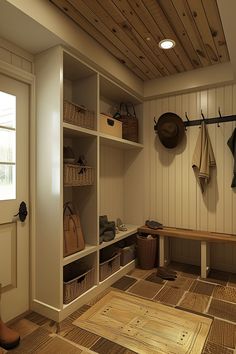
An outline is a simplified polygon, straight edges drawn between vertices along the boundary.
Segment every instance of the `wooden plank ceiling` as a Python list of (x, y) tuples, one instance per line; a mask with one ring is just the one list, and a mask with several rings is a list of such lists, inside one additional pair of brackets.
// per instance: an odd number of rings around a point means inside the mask
[[(49, 0), (60, 9), (85, 31), (104, 47), (124, 65), (126, 66), (144, 81), (215, 64), (229, 61), (229, 55), (216, 0)], [(165, 50), (159, 48), (158, 43), (165, 38), (169, 38), (175, 41), (176, 45), (173, 49)]]

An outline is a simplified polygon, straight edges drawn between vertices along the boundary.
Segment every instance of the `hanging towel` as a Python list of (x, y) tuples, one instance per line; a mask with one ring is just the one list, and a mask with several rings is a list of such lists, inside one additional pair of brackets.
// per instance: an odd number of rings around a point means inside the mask
[(233, 177), (231, 185), (232, 188), (236, 187), (236, 128), (235, 128), (232, 134), (227, 143), (233, 155), (234, 159), (234, 160)]
[(209, 182), (210, 178), (210, 167), (216, 166), (215, 158), (214, 155), (211, 143), (209, 137), (207, 128), (205, 122), (202, 122), (201, 127), (197, 141), (193, 156), (192, 165), (193, 169), (196, 171), (199, 181), (202, 193), (204, 192), (206, 187)]

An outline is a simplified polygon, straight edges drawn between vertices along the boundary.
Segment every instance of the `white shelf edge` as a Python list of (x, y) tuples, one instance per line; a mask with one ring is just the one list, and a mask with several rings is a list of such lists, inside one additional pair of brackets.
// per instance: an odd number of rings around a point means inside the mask
[(68, 265), (66, 264), (72, 263), (72, 262), (82, 258), (92, 253), (97, 251), (97, 246), (86, 244), (84, 249), (78, 252), (68, 256), (64, 258), (63, 259), (63, 266)]
[(135, 266), (136, 263), (136, 259), (133, 260), (125, 265), (126, 266), (121, 266), (119, 269), (119, 270), (112, 274), (108, 277), (102, 281), (99, 281), (99, 285), (101, 285), (107, 282), (111, 283), (113, 282), (113, 278), (117, 278), (117, 275), (124, 274), (122, 273), (126, 274), (127, 272), (127, 268), (128, 270), (131, 266)]
[(68, 130), (72, 133), (77, 134), (82, 133), (83, 135), (87, 135), (98, 136), (98, 132), (95, 130), (85, 128), (78, 126), (65, 122), (63, 122), (63, 128)]
[(129, 229), (126, 231), (119, 231), (118, 235), (117, 233), (114, 239), (110, 241), (106, 242), (102, 242), (99, 246), (99, 250), (100, 250), (106, 247), (123, 239), (133, 234), (135, 234), (140, 226), (133, 225), (127, 224), (126, 223), (126, 227)]
[(125, 149), (141, 149), (145, 146), (142, 144), (138, 143), (123, 139), (99, 132), (99, 135), (101, 143), (105, 145), (105, 144), (110, 145), (115, 147), (116, 146)]

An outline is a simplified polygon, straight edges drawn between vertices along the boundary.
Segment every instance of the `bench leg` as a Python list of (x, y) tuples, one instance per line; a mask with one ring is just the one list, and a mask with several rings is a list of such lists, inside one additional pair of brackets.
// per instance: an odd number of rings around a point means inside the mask
[(203, 278), (207, 278), (208, 274), (210, 270), (210, 251), (208, 243), (205, 241), (201, 241), (201, 277)]
[(159, 236), (159, 266), (162, 267), (165, 265), (165, 238), (163, 236)]

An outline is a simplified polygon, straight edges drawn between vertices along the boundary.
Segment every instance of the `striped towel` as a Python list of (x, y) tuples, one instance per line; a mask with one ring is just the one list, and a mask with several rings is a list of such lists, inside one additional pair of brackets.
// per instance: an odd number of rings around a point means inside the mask
[(209, 182), (210, 178), (210, 167), (216, 166), (216, 163), (212, 147), (205, 122), (202, 122), (201, 127), (197, 141), (193, 156), (192, 165), (192, 166), (195, 171), (199, 181), (202, 193), (204, 192), (206, 187)]

